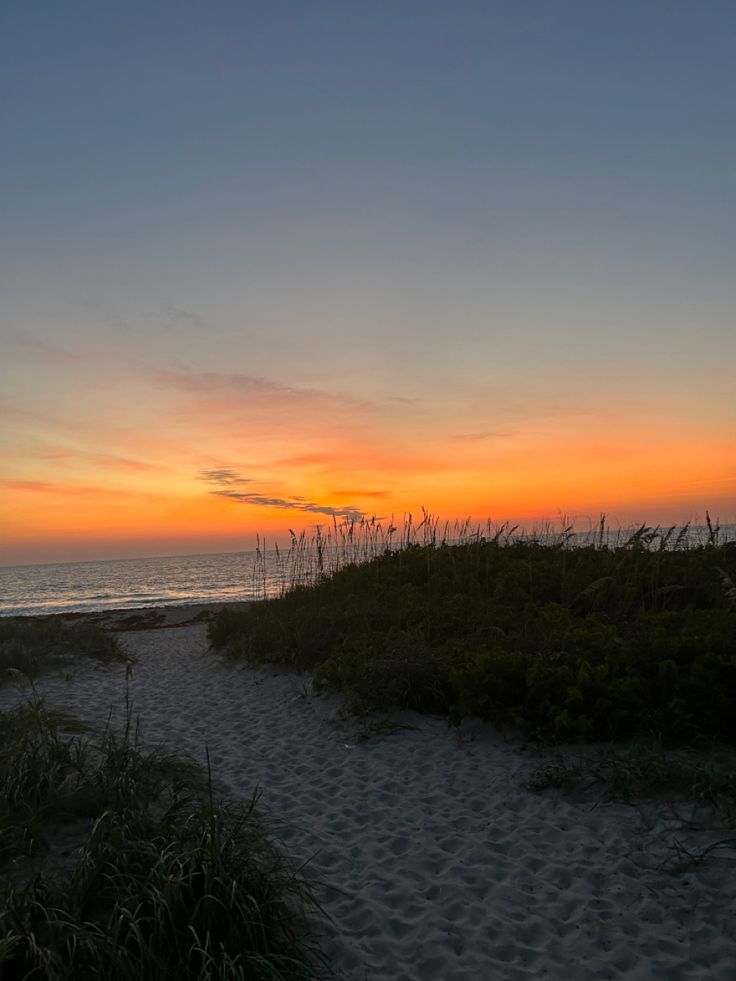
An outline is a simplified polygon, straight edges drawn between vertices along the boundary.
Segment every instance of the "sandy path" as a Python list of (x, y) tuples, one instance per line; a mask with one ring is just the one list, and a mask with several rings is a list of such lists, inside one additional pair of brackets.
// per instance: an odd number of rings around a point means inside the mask
[[(215, 773), (235, 795), (250, 796), (257, 784), (263, 791), (263, 803), (286, 821), (285, 837), (293, 853), (307, 860), (323, 882), (319, 895), (332, 919), (325, 932), (325, 946), (339, 978), (471, 981), (526, 979), (663, 979), (733, 979), (736, 974), (736, 863), (724, 853), (682, 876), (642, 869), (657, 858), (657, 840), (637, 810), (621, 805), (590, 808), (552, 793), (537, 796), (524, 788), (524, 778), (538, 761), (483, 726), (463, 742), (441, 720), (404, 715), (415, 727), (359, 742), (335, 722), (337, 702), (307, 695), (304, 678), (219, 664), (207, 650), (205, 625), (123, 633), (123, 642), (138, 658), (130, 688), (146, 741), (189, 752), (201, 761), (207, 743)], [(37, 685), (51, 700), (94, 722), (104, 723), (113, 704), (116, 719), (122, 717), (125, 671), (86, 666), (70, 679), (52, 678)], [(0, 694), (0, 708), (18, 699), (17, 692)]]

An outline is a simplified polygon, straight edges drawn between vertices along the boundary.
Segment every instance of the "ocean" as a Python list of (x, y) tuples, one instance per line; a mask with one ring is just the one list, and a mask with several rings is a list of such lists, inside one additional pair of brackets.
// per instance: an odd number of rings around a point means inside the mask
[(66, 612), (100, 611), (107, 609), (130, 609), (191, 603), (234, 602), (263, 597), (277, 593), (281, 587), (281, 572), (275, 558), (266, 553), (266, 563), (259, 563), (256, 577), (256, 552), (214, 554), (0, 567), (0, 616), (17, 615), (38, 615)]

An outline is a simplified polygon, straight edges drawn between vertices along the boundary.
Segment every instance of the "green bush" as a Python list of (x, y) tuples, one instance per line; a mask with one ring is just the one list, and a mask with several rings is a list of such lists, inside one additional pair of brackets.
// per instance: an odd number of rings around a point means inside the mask
[(210, 644), (228, 656), (283, 663), (297, 669), (314, 671), (318, 687), (349, 691), (354, 705), (363, 709), (394, 706), (447, 714), (453, 722), (472, 714), (498, 724), (520, 726), (533, 736), (549, 739), (608, 739), (653, 732), (671, 741), (702, 737), (736, 740), (736, 613), (733, 584), (736, 579), (736, 550), (711, 547), (650, 551), (636, 535), (629, 544), (615, 548), (571, 548), (528, 541), (503, 545), (481, 540), (462, 545), (414, 545), (341, 570), (312, 586), (217, 615), (210, 628)]

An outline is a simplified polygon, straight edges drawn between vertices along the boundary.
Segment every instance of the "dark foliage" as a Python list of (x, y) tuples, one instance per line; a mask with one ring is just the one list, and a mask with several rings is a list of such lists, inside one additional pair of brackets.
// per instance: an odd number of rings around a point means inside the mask
[(211, 782), (191, 762), (156, 751), (143, 751), (129, 721), (121, 738), (108, 730), (100, 740), (68, 734), (71, 720), (47, 710), (42, 699), (0, 717), (5, 753), (0, 763), (4, 792), (0, 820), (0, 975), (3, 981), (154, 981), (233, 981), (317, 978), (326, 974), (324, 958), (309, 936), (310, 919), (318, 909), (310, 887), (271, 834), (255, 797), (249, 803), (216, 799)]
[(14, 673), (20, 673), (32, 679), (67, 662), (70, 658), (82, 656), (105, 662), (115, 661), (122, 662), (127, 660), (118, 640), (114, 635), (96, 626), (82, 623), (70, 624), (57, 617), (50, 617), (26, 621), (9, 618), (0, 620), (0, 683), (12, 677)]
[(548, 739), (608, 739), (653, 732), (669, 740), (690, 740), (698, 736), (736, 741), (736, 549), (710, 546), (653, 549), (651, 538), (636, 535), (619, 547), (568, 547), (527, 541), (504, 544), (483, 540), (461, 545), (413, 545), (340, 570), (317, 584), (238, 610), (224, 609), (210, 625), (210, 643), (232, 657), (279, 662), (315, 672), (316, 685), (349, 691), (360, 709), (396, 706), (448, 714), (453, 721), (473, 714), (495, 723), (523, 727), (529, 734)]

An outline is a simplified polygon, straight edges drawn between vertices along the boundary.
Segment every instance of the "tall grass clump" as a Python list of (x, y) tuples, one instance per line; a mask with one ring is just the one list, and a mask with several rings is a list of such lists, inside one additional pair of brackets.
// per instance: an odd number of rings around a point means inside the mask
[(0, 619), (0, 683), (6, 682), (19, 673), (33, 680), (42, 674), (60, 667), (75, 657), (87, 657), (102, 662), (125, 662), (127, 658), (118, 640), (113, 634), (91, 624), (68, 623), (57, 617), (22, 620), (11, 618)]
[(484, 527), (472, 528), (469, 520), (440, 523), (439, 519), (422, 508), (422, 520), (416, 523), (410, 513), (400, 528), (392, 519), (385, 523), (376, 518), (348, 518), (339, 523), (334, 516), (331, 528), (317, 525), (312, 536), (303, 530), (298, 534), (290, 528), (290, 543), (288, 548), (282, 548), (277, 544), (269, 551), (265, 542), (258, 538), (252, 574), (253, 596), (260, 599), (273, 598), (298, 587), (313, 585), (347, 566), (365, 563), (385, 553), (418, 544), (435, 546), (440, 541), (468, 541), (485, 535), (512, 536), (518, 528), (505, 525), (494, 527), (489, 520)]
[(224, 609), (209, 626), (213, 648), (254, 662), (275, 661), (314, 672), (317, 686), (347, 691), (360, 711), (391, 706), (448, 714), (453, 721), (472, 714), (498, 724), (516, 726), (545, 739), (612, 739), (647, 733), (678, 741), (702, 738), (736, 741), (736, 549), (719, 541), (719, 529), (709, 521), (707, 535), (694, 541), (689, 529), (639, 527), (625, 536), (611, 534), (604, 522), (583, 540), (566, 527), (558, 534), (522, 535), (508, 528), (470, 532), (453, 545), (426, 513), (423, 525), (430, 541), (417, 541), (416, 528), (404, 529), (402, 547), (389, 547), (367, 559), (315, 574), (310, 586), (296, 584), (280, 596), (237, 609)]
[(0, 975), (3, 979), (145, 981), (153, 979), (299, 979), (317, 977), (324, 964), (307, 931), (316, 904), (307, 883), (268, 832), (256, 799), (244, 802), (225, 801), (216, 796), (211, 779), (185, 760), (142, 748), (130, 719), (121, 737), (108, 730), (100, 739), (69, 732), (70, 721), (48, 711), (41, 699), (0, 718), (6, 742), (0, 773), (6, 790), (0, 821), (3, 849), (0, 853)]

